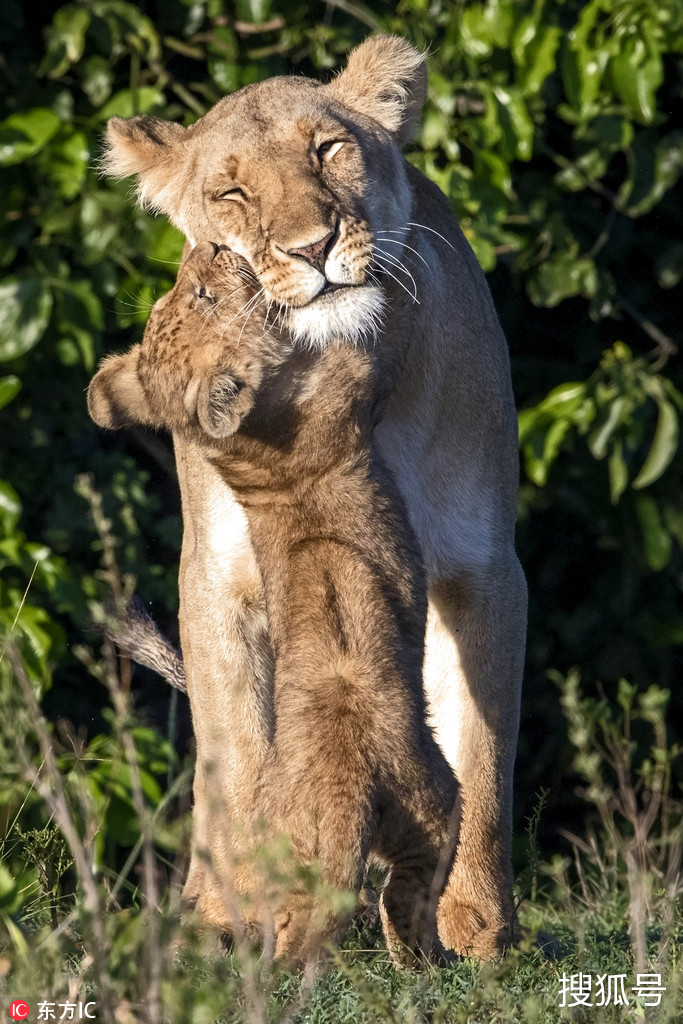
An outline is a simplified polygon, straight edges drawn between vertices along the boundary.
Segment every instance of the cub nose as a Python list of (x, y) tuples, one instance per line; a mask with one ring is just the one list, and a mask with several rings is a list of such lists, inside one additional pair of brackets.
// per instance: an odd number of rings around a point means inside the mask
[(289, 255), (297, 256), (302, 258), (324, 276), (324, 267), (326, 256), (335, 232), (331, 231), (318, 240), (305, 246), (288, 250)]

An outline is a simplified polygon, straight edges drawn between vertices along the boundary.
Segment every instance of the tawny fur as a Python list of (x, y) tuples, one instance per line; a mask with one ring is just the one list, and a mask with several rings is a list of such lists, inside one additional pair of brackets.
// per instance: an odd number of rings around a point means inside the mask
[[(460, 815), (457, 783), (427, 724), (421, 673), (427, 601), (419, 550), (391, 476), (370, 449), (377, 403), (372, 356), (343, 342), (314, 354), (298, 351), (273, 325), (264, 326), (262, 305), (243, 323), (237, 322), (246, 289), (255, 304), (257, 284), (249, 289), (242, 259), (204, 242), (187, 258), (173, 291), (154, 306), (141, 347), (106, 361), (91, 383), (88, 400), (94, 417), (103, 427), (140, 422), (172, 430), (201, 446), (244, 509), (263, 582), (274, 660), (275, 734), (258, 776), (253, 799), (254, 819), (264, 818), (269, 837), (282, 832), (291, 838), (294, 859), (308, 866), (320, 861), (324, 884), (359, 896), (371, 852), (391, 866), (379, 905), (389, 948), (430, 952), (436, 945), (436, 910), (455, 848)], [(346, 919), (296, 887), (274, 895), (275, 905), (260, 909), (260, 894), (268, 885), (249, 864), (236, 865), (231, 883), (250, 900), (252, 924), (268, 909), (275, 919), (276, 954), (305, 965), (316, 961), (324, 941), (338, 939)]]
[[(392, 471), (422, 550), (430, 586), (424, 679), (435, 733), (461, 784), (465, 800), (459, 847), (451, 877), (450, 934), (460, 952), (496, 957), (511, 937), (511, 803), (526, 618), (526, 584), (514, 550), (518, 455), (507, 350), (482, 273), (440, 190), (401, 158), (400, 145), (414, 133), (425, 89), (425, 66), (415, 48), (395, 37), (374, 37), (352, 52), (347, 68), (326, 86), (298, 77), (268, 80), (226, 97), (190, 128), (148, 117), (109, 121), (105, 165), (111, 175), (136, 177), (141, 201), (166, 215), (191, 240), (210, 237), (245, 256), (256, 274), (265, 296), (303, 344), (319, 347), (340, 336), (376, 345), (389, 398), (373, 439), (376, 449)], [(222, 823), (249, 805), (252, 782), (267, 751), (273, 716), (271, 660), (262, 588), (244, 513), (220, 475), (193, 442), (176, 437), (175, 448), (183, 501), (184, 535), (180, 569), (181, 635), (198, 746), (193, 857), (186, 887), (208, 916), (220, 901), (204, 863), (219, 864), (229, 838)], [(334, 230), (322, 273), (291, 250), (317, 242)], [(325, 281), (354, 286), (320, 293)]]

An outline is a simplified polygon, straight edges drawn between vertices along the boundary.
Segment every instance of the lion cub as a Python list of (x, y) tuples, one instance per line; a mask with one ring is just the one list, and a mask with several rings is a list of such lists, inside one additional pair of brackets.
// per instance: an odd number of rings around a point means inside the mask
[[(303, 865), (319, 864), (324, 884), (359, 894), (370, 853), (391, 867), (379, 904), (388, 947), (410, 961), (408, 950), (430, 951), (436, 941), (436, 907), (454, 855), (460, 816), (459, 787), (428, 726), (421, 677), (427, 596), (417, 546), (393, 481), (371, 449), (375, 397), (372, 356), (341, 341), (318, 354), (296, 349), (267, 319), (247, 263), (225, 248), (202, 242), (182, 265), (174, 289), (155, 304), (141, 345), (105, 361), (91, 383), (87, 400), (93, 420), (105, 428), (142, 423), (179, 432), (202, 444), (244, 508), (263, 581), (275, 660), (275, 734), (254, 794), (254, 816), (265, 821), (269, 833), (289, 835), (294, 856)], [(294, 884), (272, 905), (277, 954), (297, 963), (314, 963), (324, 942), (339, 939), (347, 919)], [(253, 906), (258, 906), (259, 892), (250, 893)]]

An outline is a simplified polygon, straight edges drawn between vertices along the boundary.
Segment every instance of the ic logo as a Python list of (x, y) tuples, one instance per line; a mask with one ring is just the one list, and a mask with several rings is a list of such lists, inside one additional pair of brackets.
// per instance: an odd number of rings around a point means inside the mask
[(29, 1016), (30, 1009), (27, 1003), (21, 999), (17, 999), (12, 1002), (8, 1011), (11, 1018), (16, 1021), (23, 1021)]

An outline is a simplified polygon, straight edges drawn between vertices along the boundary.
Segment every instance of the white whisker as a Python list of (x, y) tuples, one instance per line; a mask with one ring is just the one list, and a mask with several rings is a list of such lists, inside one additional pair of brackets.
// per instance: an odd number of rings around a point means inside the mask
[(399, 259), (392, 254), (387, 253), (378, 246), (375, 246), (375, 255), (379, 254), (383, 258), (389, 261), (392, 266), (401, 271), (404, 272), (411, 281), (413, 286), (413, 291), (415, 299), (417, 298), (417, 286), (413, 276)]
[(252, 304), (238, 337), (237, 343), (237, 347), (239, 347), (242, 335), (253, 313), (257, 310), (260, 303), (254, 300), (259, 299), (264, 292), (262, 287), (254, 296), (251, 301)]
[(223, 325), (223, 329), (221, 335), (221, 340), (222, 340), (230, 326), (238, 319), (246, 315), (247, 320), (251, 311), (249, 308), (253, 302), (255, 306), (263, 291), (262, 287), (258, 292), (245, 302), (235, 314), (227, 323)]
[(146, 258), (151, 261), (156, 262), (177, 268), (180, 266), (180, 261), (169, 261), (147, 255)]
[(414, 222), (407, 222), (411, 226), (423, 229), (435, 235), (443, 241), (457, 254), (457, 251), (453, 245), (442, 235), (434, 229), (423, 224), (418, 223)]
[(384, 237), (384, 233), (378, 233), (377, 236), (382, 242), (386, 242), (402, 246), (403, 249), (406, 249), (414, 253), (423, 263), (428, 270), (431, 268), (420, 252), (408, 244), (404, 241), (399, 239), (392, 239)]
[(415, 303), (420, 304), (415, 293), (411, 292), (402, 281), (395, 276), (378, 258), (378, 254), (375, 252), (375, 262), (376, 260), (382, 273), (387, 275), (393, 279), (408, 295)]

